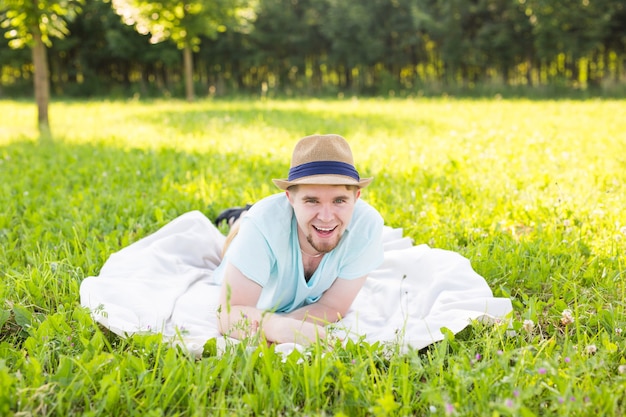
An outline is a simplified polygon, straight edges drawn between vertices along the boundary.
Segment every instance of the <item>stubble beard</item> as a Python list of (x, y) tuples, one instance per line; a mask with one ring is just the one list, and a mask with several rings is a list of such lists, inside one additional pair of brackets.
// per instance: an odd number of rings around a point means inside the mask
[(328, 242), (327, 244), (321, 245), (317, 243), (313, 240), (313, 236), (309, 234), (306, 239), (307, 239), (307, 241), (311, 246), (315, 250), (319, 253), (327, 253), (331, 251), (338, 246), (339, 243), (341, 239), (341, 234), (338, 239), (332, 242)]

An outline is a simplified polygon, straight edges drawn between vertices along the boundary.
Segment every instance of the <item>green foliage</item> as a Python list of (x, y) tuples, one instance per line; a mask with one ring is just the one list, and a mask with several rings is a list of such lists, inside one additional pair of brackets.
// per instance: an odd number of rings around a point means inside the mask
[[(0, 101), (0, 263), (0, 415), (331, 415), (344, 416), (423, 415), (576, 416), (625, 414), (626, 371), (625, 246), (626, 123), (623, 101), (421, 100), (217, 100), (189, 103), (178, 101), (52, 102), (58, 141), (40, 145), (30, 121), (36, 111), (26, 102)], [(78, 302), (79, 284), (86, 276), (95, 275), (110, 254), (156, 230), (183, 212), (198, 208), (213, 219), (223, 208), (255, 201), (276, 191), (270, 179), (285, 176), (294, 140), (312, 132), (338, 132), (352, 143), (359, 170), (376, 178), (362, 196), (380, 210), (389, 225), (400, 227), (416, 242), (462, 252), (498, 295), (513, 299), (513, 316), (499, 323), (477, 323), (421, 351), (401, 352), (397, 346), (351, 341), (325, 349), (321, 345), (287, 355), (251, 341), (222, 349), (215, 340), (207, 343), (200, 359), (163, 344), (158, 335), (138, 335), (123, 340), (98, 327)]]
[(33, 43), (33, 27), (38, 27), (41, 33), (42, 41), (50, 47), (52, 37), (62, 38), (68, 34), (67, 27), (67, 20), (72, 20), (80, 10), (80, 7), (84, 0), (0, 0), (0, 12), (4, 12), (5, 18), (2, 23), (2, 27), (11, 29), (5, 35), (12, 40), (8, 44), (13, 48), (20, 48)]
[[(54, 94), (69, 96), (180, 96), (184, 86), (186, 91), (201, 91), (202, 95), (251, 94), (273, 97), (301, 94), (336, 97), (344, 95), (389, 96), (428, 96), (446, 94), (458, 96), (553, 97), (566, 95), (623, 97), (624, 93), (626, 9), (623, 0), (568, 0), (556, 7), (551, 0), (452, 0), (443, 2), (431, 0), (189, 0), (28, 0), (0, 0), (0, 18), (3, 33), (16, 46), (32, 42), (31, 22), (39, 21), (46, 41), (54, 34), (66, 38), (66, 42), (56, 42), (48, 52)], [(26, 87), (31, 77), (29, 54), (16, 54), (0, 40), (0, 83), (6, 96), (33, 95)], [(175, 53), (177, 48), (188, 51), (186, 60)], [(135, 28), (135, 33), (120, 23), (121, 19)], [(195, 71), (190, 70), (187, 62), (193, 60)]]
[(241, 23), (235, 18), (244, 16), (239, 9), (244, 8), (244, 2), (237, 0), (145, 0), (111, 0), (113, 7), (126, 24), (134, 26), (138, 32), (144, 35), (150, 34), (152, 43), (158, 43), (168, 39), (173, 40), (181, 50), (187, 46), (192, 46), (197, 48), (203, 35), (214, 39), (218, 33), (226, 31), (227, 27)]

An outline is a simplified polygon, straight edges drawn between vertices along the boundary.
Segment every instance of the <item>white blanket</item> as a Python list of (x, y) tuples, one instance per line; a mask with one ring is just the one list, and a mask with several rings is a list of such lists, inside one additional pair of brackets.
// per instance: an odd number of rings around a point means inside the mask
[[(99, 276), (85, 278), (80, 287), (81, 304), (91, 309), (94, 319), (121, 337), (140, 332), (159, 332), (168, 340), (181, 342), (191, 353), (200, 354), (206, 341), (213, 338), (224, 341), (217, 328), (216, 313), (219, 288), (212, 280), (212, 271), (219, 265), (222, 246), (225, 238), (201, 212), (192, 211), (177, 218), (154, 233), (111, 255), (102, 268)], [(508, 298), (495, 298), (485, 280), (473, 270), (469, 261), (455, 252), (431, 248), (426, 245), (413, 246), (410, 239), (402, 237), (401, 229), (384, 228), (385, 254), (383, 265), (371, 273), (346, 316), (332, 328), (341, 337), (356, 339), (363, 337), (366, 341), (399, 343), (401, 348), (421, 348), (443, 339), (442, 328), (458, 333), (474, 320), (483, 318), (502, 319), (513, 309)], [(290, 350), (282, 345), (281, 350)]]

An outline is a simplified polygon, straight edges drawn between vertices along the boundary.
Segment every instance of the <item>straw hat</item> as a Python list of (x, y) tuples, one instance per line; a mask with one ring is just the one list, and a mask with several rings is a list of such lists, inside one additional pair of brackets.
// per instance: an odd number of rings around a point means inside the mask
[(373, 178), (367, 178), (361, 179), (355, 167), (351, 150), (349, 145), (343, 137), (333, 134), (327, 135), (312, 135), (300, 139), (294, 148), (288, 179), (274, 179), (273, 181), (280, 189), (285, 190), (291, 186), (301, 184), (330, 185), (354, 185), (362, 189), (370, 184)]

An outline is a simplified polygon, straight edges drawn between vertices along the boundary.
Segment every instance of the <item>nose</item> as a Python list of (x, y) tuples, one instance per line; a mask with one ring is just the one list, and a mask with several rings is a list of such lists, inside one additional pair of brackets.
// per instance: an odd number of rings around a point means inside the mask
[(319, 220), (325, 222), (329, 222), (333, 220), (333, 218), (332, 205), (328, 204), (322, 204), (319, 211), (317, 216)]

